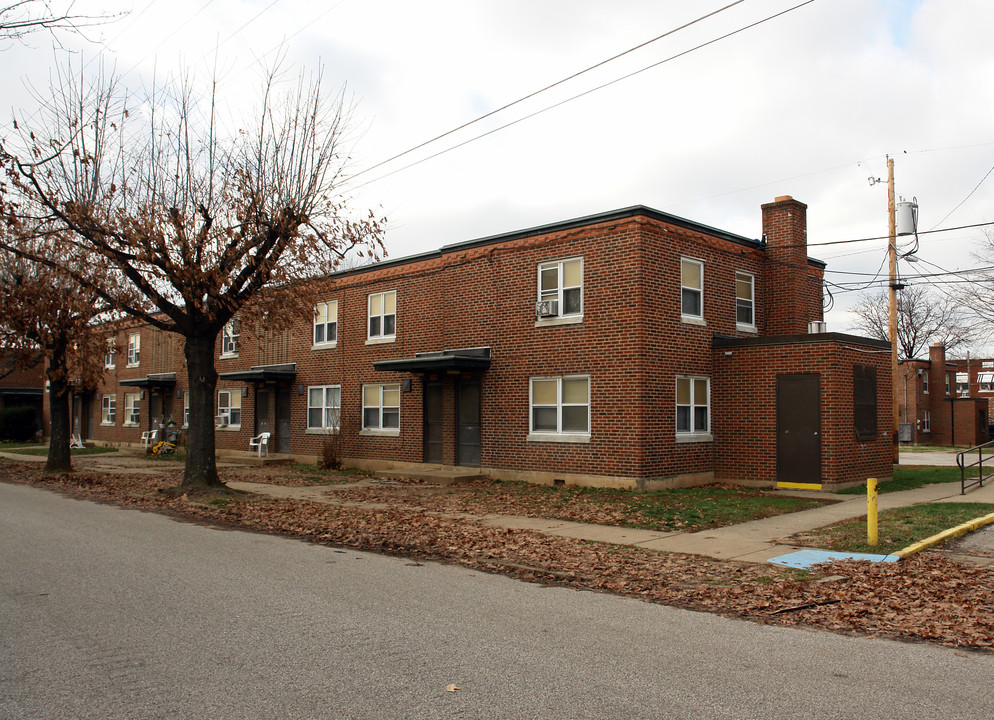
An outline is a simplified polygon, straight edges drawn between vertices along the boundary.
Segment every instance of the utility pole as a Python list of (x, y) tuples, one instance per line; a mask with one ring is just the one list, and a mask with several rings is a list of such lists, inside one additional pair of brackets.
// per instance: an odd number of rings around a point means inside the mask
[(896, 205), (894, 175), (894, 159), (888, 156), (887, 160), (888, 178), (888, 211), (889, 231), (888, 250), (889, 272), (889, 334), (891, 346), (892, 398), (892, 452), (894, 465), (899, 463), (899, 405), (897, 392), (898, 360), (898, 351), (897, 292), (898, 288), (896, 238)]

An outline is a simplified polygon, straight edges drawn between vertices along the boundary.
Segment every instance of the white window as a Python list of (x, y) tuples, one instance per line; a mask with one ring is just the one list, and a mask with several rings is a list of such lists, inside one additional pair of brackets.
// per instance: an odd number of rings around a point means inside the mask
[(337, 342), (337, 327), (338, 303), (336, 299), (332, 301), (319, 303), (315, 306), (313, 340), (314, 345), (333, 344)]
[(125, 401), (125, 408), (124, 425), (131, 426), (136, 426), (140, 424), (140, 404), (139, 406), (140, 396), (138, 393), (126, 393), (124, 397)]
[(530, 433), (537, 434), (572, 435), (590, 437), (590, 376), (565, 376), (558, 377), (532, 378), (530, 382)]
[(128, 354), (127, 365), (130, 367), (138, 366), (140, 362), (140, 343), (141, 337), (139, 333), (128, 334)]
[(116, 422), (116, 395), (112, 394), (105, 394), (102, 398), (102, 418), (101, 423), (104, 425), (114, 425)]
[(703, 320), (703, 263), (697, 260), (681, 258), (681, 314), (683, 319), (694, 321)]
[(395, 338), (396, 324), (396, 291), (382, 292), (368, 295), (368, 338), (372, 340), (391, 339)]
[(950, 392), (952, 383), (950, 374), (945, 374), (945, 394), (949, 396)]
[(930, 432), (930, 410), (924, 410), (922, 425), (922, 432)]
[(234, 318), (224, 326), (222, 331), (221, 348), (221, 357), (233, 357), (237, 356), (239, 352), (240, 334), (240, 319)]
[(183, 427), (188, 427), (189, 425), (190, 402), (190, 398), (189, 391), (184, 391), (183, 396), (184, 401), (183, 414)]
[(676, 433), (681, 434), (706, 434), (710, 433), (709, 414), (709, 377), (677, 376), (676, 381)]
[(115, 367), (116, 345), (116, 338), (109, 338), (107, 341), (107, 346), (105, 354), (105, 359), (104, 366), (108, 369), (112, 369)]
[(754, 299), (754, 277), (750, 274), (736, 271), (735, 278), (736, 302), (736, 324), (739, 329), (755, 330)]
[(394, 384), (374, 385), (363, 385), (363, 430), (375, 431), (380, 430), (399, 431), (400, 384)]
[(964, 396), (969, 395), (969, 375), (966, 373), (956, 373), (956, 390), (958, 395)]
[(538, 317), (572, 317), (583, 316), (583, 290), (582, 286), (583, 272), (582, 257), (542, 263), (538, 267)]
[(922, 378), (923, 394), (929, 394), (929, 377), (928, 370), (925, 370), (922, 374)]
[(218, 413), (219, 425), (224, 426), (232, 426), (236, 427), (240, 426), (241, 414), (241, 396), (239, 392), (234, 390), (222, 390), (218, 392)]
[(994, 392), (994, 373), (980, 373), (978, 376), (979, 390), (985, 392)]
[(341, 395), (340, 386), (314, 386), (308, 388), (308, 402), (307, 425), (308, 429), (338, 430), (340, 425), (340, 403)]

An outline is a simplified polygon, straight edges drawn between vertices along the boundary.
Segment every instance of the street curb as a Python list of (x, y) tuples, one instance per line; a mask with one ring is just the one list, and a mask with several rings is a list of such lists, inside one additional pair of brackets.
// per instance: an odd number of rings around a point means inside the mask
[(902, 559), (937, 545), (947, 540), (961, 536), (985, 526), (994, 523), (994, 512), (987, 515), (943, 531), (895, 552), (892, 554)]

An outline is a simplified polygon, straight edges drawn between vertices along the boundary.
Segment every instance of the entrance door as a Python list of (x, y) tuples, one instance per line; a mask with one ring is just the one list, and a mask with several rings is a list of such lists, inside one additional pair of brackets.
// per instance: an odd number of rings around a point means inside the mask
[(457, 388), (457, 464), (463, 466), (470, 466), (479, 467), (481, 463), (481, 387), (479, 380), (463, 380), (458, 383)]
[(84, 439), (88, 438), (87, 408), (87, 404), (83, 396), (79, 394), (74, 394), (72, 401), (72, 434)]
[(267, 387), (257, 387), (255, 393), (255, 425), (254, 434), (258, 435), (264, 432), (271, 432), (270, 428), (269, 417), (270, 393)]
[(426, 383), (424, 390), (424, 462), (429, 463), (443, 464), (443, 383)]
[(161, 391), (155, 390), (149, 390), (149, 408), (148, 429), (158, 428), (163, 418), (163, 400)]
[(290, 411), (290, 389), (288, 385), (287, 387), (277, 387), (275, 394), (276, 428), (275, 446), (278, 453), (290, 453), (290, 430), (291, 426)]
[(816, 374), (777, 375), (777, 483), (821, 484), (820, 385), (820, 375)]

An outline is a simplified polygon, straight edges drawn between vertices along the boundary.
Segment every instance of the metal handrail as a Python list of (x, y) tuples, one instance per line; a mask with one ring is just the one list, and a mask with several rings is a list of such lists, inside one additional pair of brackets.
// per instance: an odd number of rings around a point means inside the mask
[[(957, 463), (961, 472), (961, 495), (965, 494), (966, 489), (975, 485), (983, 486), (984, 481), (994, 477), (994, 468), (991, 468), (990, 460), (994, 455), (994, 440), (988, 442), (957, 453)], [(973, 467), (978, 467), (978, 476), (967, 485), (965, 474), (965, 470)], [(984, 475), (983, 465), (984, 459), (984, 448), (991, 451), (988, 457), (988, 466), (992, 470), (986, 475)], [(977, 460), (969, 464), (965, 464), (965, 455), (977, 450), (978, 456)]]

